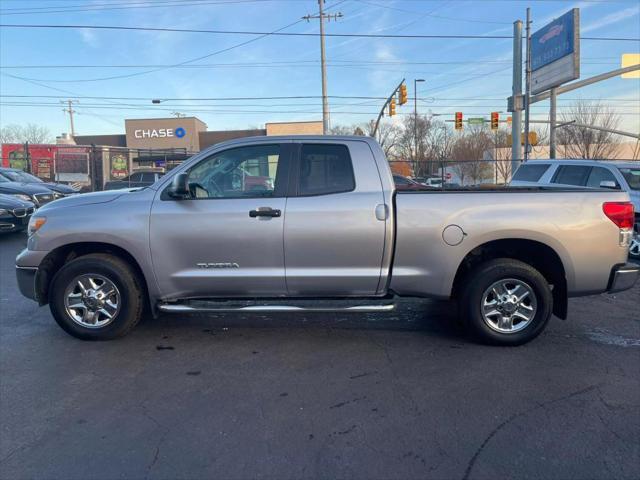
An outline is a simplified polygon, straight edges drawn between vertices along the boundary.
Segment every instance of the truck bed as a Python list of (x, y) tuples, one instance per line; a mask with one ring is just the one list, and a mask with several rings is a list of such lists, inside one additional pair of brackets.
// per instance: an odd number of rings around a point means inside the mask
[(626, 262), (626, 247), (597, 249), (594, 245), (619, 245), (619, 228), (603, 214), (602, 203), (629, 200), (625, 193), (605, 189), (530, 187), (506, 187), (494, 189), (480, 189), (396, 191), (395, 199), (396, 219), (396, 236), (392, 277), (390, 289), (404, 294), (422, 295), (429, 291), (445, 298), (450, 294), (456, 273), (450, 265), (459, 265), (471, 251), (491, 242), (519, 239), (542, 243), (552, 248), (563, 263), (567, 280), (567, 288), (570, 295), (583, 295), (606, 290), (611, 266)]

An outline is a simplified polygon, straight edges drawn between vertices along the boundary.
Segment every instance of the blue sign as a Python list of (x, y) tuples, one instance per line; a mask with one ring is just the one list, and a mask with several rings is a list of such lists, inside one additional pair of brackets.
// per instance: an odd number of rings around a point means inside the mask
[(186, 131), (184, 128), (180, 127), (179, 127), (175, 129), (175, 133), (174, 131), (176, 137), (181, 138), (185, 136), (186, 135)]
[(532, 70), (534, 71), (551, 63), (575, 52), (575, 29), (577, 9), (573, 9), (534, 33), (531, 37), (531, 60)]

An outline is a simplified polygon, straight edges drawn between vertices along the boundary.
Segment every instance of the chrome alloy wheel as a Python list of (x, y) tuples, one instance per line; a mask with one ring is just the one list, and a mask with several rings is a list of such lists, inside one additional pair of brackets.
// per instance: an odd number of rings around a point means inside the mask
[(501, 333), (515, 333), (527, 327), (536, 315), (537, 307), (536, 297), (533, 288), (522, 280), (510, 278), (499, 280), (486, 289), (482, 297), (481, 309), (484, 322), (492, 329)]
[(100, 328), (105, 326), (115, 319), (120, 310), (121, 296), (114, 283), (102, 275), (89, 273), (76, 277), (65, 290), (64, 299), (66, 313), (76, 323), (87, 328)]

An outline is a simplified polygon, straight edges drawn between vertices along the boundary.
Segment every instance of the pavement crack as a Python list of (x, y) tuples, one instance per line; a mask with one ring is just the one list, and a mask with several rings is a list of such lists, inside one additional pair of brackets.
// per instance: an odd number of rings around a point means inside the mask
[(515, 413), (499, 424), (488, 434), (474, 453), (474, 454), (468, 463), (462, 480), (468, 480), (471, 472), (477, 460), (491, 439), (505, 427), (518, 418), (533, 412), (539, 409), (543, 409), (552, 404), (568, 400), (572, 398), (598, 389), (598, 385), (591, 385), (591, 386), (577, 390), (561, 397), (543, 402), (522, 411)]

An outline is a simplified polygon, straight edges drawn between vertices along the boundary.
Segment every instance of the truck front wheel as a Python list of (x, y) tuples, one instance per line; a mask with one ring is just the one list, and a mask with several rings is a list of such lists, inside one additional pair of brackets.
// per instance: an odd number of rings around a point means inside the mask
[(514, 259), (502, 258), (484, 262), (471, 271), (463, 281), (460, 299), (460, 311), (464, 322), (480, 341), (491, 344), (513, 346), (525, 343), (538, 336), (545, 327), (552, 313), (553, 307), (553, 298), (550, 286), (542, 274), (530, 265)]
[(71, 335), (84, 340), (107, 340), (125, 335), (137, 324), (141, 316), (143, 305), (142, 289), (136, 272), (120, 258), (107, 254), (92, 254), (79, 257), (64, 265), (57, 273), (53, 279), (50, 291), (50, 309), (58, 325)]

